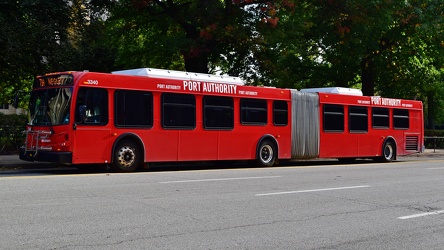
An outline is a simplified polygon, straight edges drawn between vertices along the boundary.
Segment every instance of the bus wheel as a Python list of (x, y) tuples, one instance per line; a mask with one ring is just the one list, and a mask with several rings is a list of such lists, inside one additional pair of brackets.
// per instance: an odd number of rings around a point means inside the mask
[(382, 157), (382, 161), (384, 162), (392, 162), (395, 158), (395, 146), (393, 142), (392, 141), (388, 141), (386, 142), (385, 143), (383, 147)]
[(256, 160), (259, 166), (264, 167), (270, 167), (274, 165), (276, 161), (277, 152), (275, 144), (269, 140), (264, 140), (260, 145), (258, 151), (257, 159)]
[(118, 172), (134, 172), (141, 164), (141, 152), (136, 144), (132, 141), (128, 140), (125, 140), (118, 143), (115, 149), (114, 157), (113, 162), (111, 166), (114, 171)]

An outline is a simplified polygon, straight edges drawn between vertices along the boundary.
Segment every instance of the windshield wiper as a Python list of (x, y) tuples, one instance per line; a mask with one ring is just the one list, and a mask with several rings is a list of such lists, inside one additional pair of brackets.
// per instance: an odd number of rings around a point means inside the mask
[(35, 124), (34, 123), (36, 117), (39, 113), (40, 112), (42, 111), (45, 106), (39, 106), (34, 114), (31, 118), (30, 120), (30, 124), (31, 126)]
[[(48, 106), (39, 106), (37, 110), (31, 119), (30, 124), (31, 126), (34, 125), (34, 122), (38, 114), (39, 115), (40, 113), (42, 121), (38, 122), (37, 121), (37, 125), (52, 125), (51, 118), (47, 113), (50, 110)], [(45, 122), (45, 118), (49, 118), (46, 120)]]

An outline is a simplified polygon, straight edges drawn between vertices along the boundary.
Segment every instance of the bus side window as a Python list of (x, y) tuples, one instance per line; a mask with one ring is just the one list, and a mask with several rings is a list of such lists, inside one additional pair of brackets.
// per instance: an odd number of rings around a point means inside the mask
[(209, 96), (205, 96), (203, 99), (203, 123), (205, 129), (211, 129), (226, 130), (234, 128), (234, 105), (233, 98), (229, 97)]
[(409, 129), (409, 110), (399, 109), (393, 109), (393, 123), (394, 129)]
[(161, 119), (163, 128), (172, 129), (194, 129), (196, 126), (196, 99), (194, 95), (188, 94), (164, 93), (161, 96), (161, 113), (162, 117)]
[(241, 120), (241, 124), (246, 125), (266, 125), (268, 121), (267, 120), (267, 101), (263, 99), (251, 99), (243, 98), (240, 100)]
[(91, 125), (106, 125), (108, 122), (108, 94), (106, 89), (94, 88), (88, 88), (84, 87), (79, 89), (79, 90), (76, 102), (75, 119), (76, 123), (80, 124)]
[(387, 108), (378, 108), (374, 107), (373, 109), (372, 107), (372, 127), (375, 129), (388, 129), (389, 127), (389, 109)]
[(279, 126), (284, 126), (288, 124), (288, 106), (286, 101), (273, 101), (273, 121), (274, 125)]
[(324, 131), (329, 132), (344, 132), (344, 106), (340, 105), (336, 105), (326, 104), (323, 107), (323, 125)]
[(349, 131), (352, 132), (358, 132), (362, 133), (364, 132), (368, 132), (368, 108), (366, 107), (354, 106), (350, 106), (349, 109)]
[(114, 98), (114, 102), (115, 122), (116, 127), (122, 127), (149, 128), (153, 126), (153, 97), (151, 92), (144, 91), (124, 90), (116, 90)]

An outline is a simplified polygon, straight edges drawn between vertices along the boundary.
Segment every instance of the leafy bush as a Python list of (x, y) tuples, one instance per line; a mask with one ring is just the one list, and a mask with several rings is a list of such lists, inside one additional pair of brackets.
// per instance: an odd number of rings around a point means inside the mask
[(425, 141), (424, 143), (426, 148), (432, 148), (430, 149), (436, 148), (440, 148), (440, 149), (444, 148), (444, 130), (425, 130)]
[(25, 139), (23, 132), (25, 128), (27, 121), (27, 115), (6, 115), (0, 113), (0, 154), (6, 154), (17, 153), (20, 147)]

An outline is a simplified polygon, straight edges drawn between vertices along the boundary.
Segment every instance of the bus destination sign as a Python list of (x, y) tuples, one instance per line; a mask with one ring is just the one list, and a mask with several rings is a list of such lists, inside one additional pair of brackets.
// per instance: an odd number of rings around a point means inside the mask
[(39, 77), (35, 80), (34, 87), (37, 88), (41, 87), (58, 86), (66, 86), (73, 85), (73, 77), (72, 75), (68, 75), (66, 74), (62, 75), (58, 74), (60, 75), (50, 75)]

